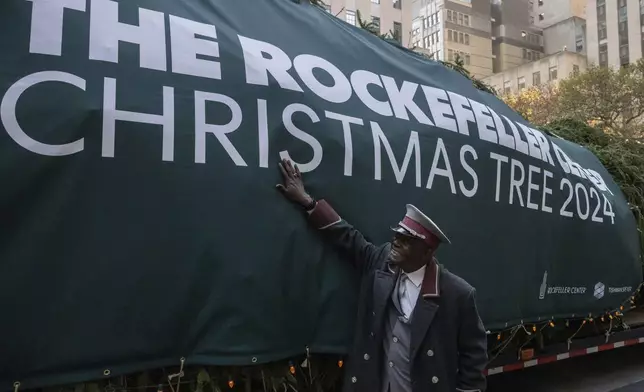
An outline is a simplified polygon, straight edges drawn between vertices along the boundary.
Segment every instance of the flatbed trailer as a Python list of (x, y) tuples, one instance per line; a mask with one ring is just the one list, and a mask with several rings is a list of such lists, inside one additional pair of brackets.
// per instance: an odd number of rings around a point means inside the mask
[(624, 314), (623, 319), (623, 327), (617, 331), (610, 329), (603, 333), (559, 343), (548, 344), (536, 349), (519, 350), (515, 351), (510, 350), (492, 359), (485, 372), (489, 376), (523, 369), (573, 358), (640, 344), (644, 344), (644, 308)]

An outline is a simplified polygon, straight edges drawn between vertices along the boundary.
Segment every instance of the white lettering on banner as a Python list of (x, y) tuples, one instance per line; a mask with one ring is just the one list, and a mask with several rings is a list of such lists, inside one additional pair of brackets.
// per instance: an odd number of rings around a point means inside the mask
[(546, 205), (547, 201), (547, 196), (552, 194), (552, 188), (548, 188), (548, 178), (553, 178), (553, 173), (549, 171), (544, 169), (543, 172), (544, 173), (543, 180), (541, 206), (541, 210), (548, 213), (552, 213), (552, 209), (550, 206)]
[[(374, 180), (381, 181), (388, 176), (402, 185), (413, 161), (413, 184), (423, 187), (423, 169), (429, 169), (425, 189), (458, 193), (469, 198), (479, 196), (480, 182), (478, 170), (479, 152), (464, 139), (478, 136), (492, 161), (496, 161), (496, 179), (494, 195), (481, 195), (516, 208), (551, 213), (558, 211), (560, 216), (600, 224), (614, 224), (616, 215), (610, 200), (613, 194), (600, 174), (576, 162), (565, 153), (566, 142), (559, 142), (521, 120), (515, 121), (491, 108), (496, 105), (488, 100), (478, 101), (434, 85), (423, 85), (410, 80), (399, 80), (367, 70), (351, 69), (350, 73), (324, 58), (311, 53), (289, 54), (277, 45), (237, 34), (239, 54), (227, 58), (241, 61), (247, 86), (271, 86), (266, 97), (256, 97), (257, 116), (246, 99), (243, 103), (230, 96), (206, 91), (181, 92), (182, 101), (194, 100), (194, 139), (195, 163), (206, 164), (209, 145), (213, 154), (226, 152), (236, 167), (247, 167), (252, 161), (241, 156), (246, 150), (234, 145), (233, 131), (247, 134), (256, 130), (258, 167), (269, 168), (272, 142), (287, 134), (309, 146), (313, 152), (307, 162), (297, 163), (302, 172), (313, 171), (323, 163), (325, 149), (344, 149), (343, 175), (355, 176), (354, 158), (357, 154), (356, 140), (364, 141), (365, 132), (372, 131), (367, 140), (374, 143)], [(78, 18), (88, 18), (89, 61), (135, 64), (141, 69), (169, 72), (203, 80), (226, 80), (222, 83), (205, 84), (210, 88), (235, 85), (238, 81), (227, 81), (226, 71), (234, 67), (222, 64), (222, 36), (217, 26), (113, 0), (25, 0), (31, 3), (29, 53), (63, 57), (65, 20), (74, 19), (76, 32), (83, 28)], [(85, 92), (87, 82), (79, 76), (59, 71), (43, 71), (21, 78), (6, 90), (0, 104), (0, 116), (7, 134), (22, 148), (39, 155), (62, 156), (86, 152), (83, 138), (60, 145), (42, 143), (37, 129), (24, 131), (18, 122), (20, 98), (27, 91), (36, 93), (43, 82), (54, 82), (54, 88), (65, 92), (66, 84)], [(104, 158), (115, 158), (116, 122), (121, 121), (162, 126), (162, 161), (174, 162), (175, 125), (174, 87), (158, 85), (163, 100), (161, 114), (151, 114), (161, 110), (152, 106), (151, 113), (127, 112), (125, 103), (117, 106), (116, 79), (105, 77), (103, 83), (103, 121), (101, 153)], [(358, 117), (325, 106), (325, 102), (335, 105), (360, 101), (369, 112)], [(119, 59), (120, 43), (138, 45), (138, 59)], [(286, 97), (296, 94), (278, 108), (268, 107), (277, 87), (287, 91)], [(120, 6), (139, 14), (135, 25), (119, 21)], [(224, 124), (211, 124), (206, 121), (206, 108), (224, 114), (215, 118), (231, 116)], [(309, 106), (297, 103), (299, 94), (305, 92), (317, 96)], [(282, 146), (275, 146), (280, 158), (291, 159), (291, 154)], [(337, 121), (342, 125), (342, 137), (328, 130), (339, 129)], [(333, 140), (338, 143), (325, 143), (313, 135)], [(547, 165), (561, 167), (559, 171), (547, 170)], [(429, 140), (437, 142), (432, 148), (424, 144)], [(403, 127), (397, 119), (410, 122)], [(136, 82), (137, 75), (124, 82)], [(383, 148), (389, 159), (382, 160)], [(132, 136), (122, 134), (125, 142)], [(245, 111), (252, 113), (244, 120)], [(88, 61), (82, 58), (70, 61)]]
[(411, 132), (407, 148), (403, 162), (399, 168), (390, 144), (378, 123), (370, 122), (374, 144), (374, 179), (378, 180), (382, 180), (381, 146), (383, 145), (388, 156), (395, 175), (396, 181), (400, 184), (403, 180), (406, 173), (413, 153), (415, 156), (416, 187), (421, 187), (421, 162), (420, 147), (418, 133), (413, 131)]
[[(219, 58), (219, 43), (212, 41), (217, 39), (217, 35), (215, 26), (197, 22), (171, 15), (169, 16), (172, 53), (172, 71), (176, 73), (214, 79), (221, 79), (221, 67), (218, 62), (208, 59), (202, 58), (206, 56), (213, 58)], [(208, 38), (209, 40), (197, 37), (197, 35)]]
[(493, 143), (498, 143), (498, 137), (494, 125), (493, 119), (488, 109), (485, 105), (473, 100), (470, 100), (470, 104), (475, 116), (477, 124), (479, 137), (481, 139)]
[(501, 177), (502, 177), (502, 163), (508, 163), (509, 159), (508, 157), (492, 152), (491, 151), (490, 156), (491, 159), (496, 160), (497, 164), (496, 181), (495, 202), (500, 202)]
[(633, 292), (633, 290), (632, 286), (626, 286), (624, 287), (609, 287), (608, 290), (609, 294), (622, 293), (629, 293)]
[(149, 124), (162, 125), (163, 129), (162, 161), (174, 161), (174, 88), (165, 86), (163, 88), (163, 114), (159, 115), (118, 110), (116, 108), (116, 80), (112, 78), (104, 78), (104, 85), (103, 116), (103, 134), (102, 157), (114, 158), (116, 126), (116, 121), (124, 121)]
[(426, 86), (421, 86), (429, 106), (430, 111), (436, 126), (448, 130), (455, 132), (458, 132), (457, 125), (452, 108), (450, 105), (447, 94), (444, 90)]
[(498, 136), (498, 140), (499, 144), (511, 149), (515, 149), (515, 141), (512, 135), (506, 134), (506, 129), (503, 122), (499, 116), (495, 111), (488, 107), (490, 113), (494, 121), (494, 124), (496, 128)]
[[(445, 146), (443, 141), (440, 137), (437, 141), (435, 153), (426, 187), (428, 189), (432, 189), (435, 176), (439, 176), (447, 178), (449, 182), (450, 188), (452, 194), (456, 194), (456, 190), (454, 177), (451, 166)], [(445, 168), (445, 169), (437, 167), (442, 156)]]
[(70, 143), (59, 145), (46, 144), (35, 140), (26, 134), (19, 124), (16, 114), (16, 108), (20, 97), (24, 93), (31, 87), (44, 82), (57, 82), (71, 85), (85, 91), (86, 87), (86, 81), (80, 77), (67, 73), (55, 71), (46, 71), (37, 73), (24, 77), (10, 87), (5, 94), (0, 104), (0, 117), (5, 130), (16, 143), (27, 150), (37, 154), (48, 156), (60, 156), (71, 155), (83, 151), (84, 147), (84, 139), (82, 138)]
[(58, 56), (62, 56), (63, 25), (64, 15), (65, 9), (68, 9), (85, 12), (86, 8), (86, 0), (26, 0), (32, 2), (32, 15), (30, 35), (30, 45), (29, 49), (30, 53)]
[(384, 116), (393, 116), (393, 112), (388, 101), (380, 101), (376, 99), (369, 93), (368, 88), (369, 85), (374, 85), (384, 89), (384, 86), (379, 76), (372, 72), (361, 70), (356, 70), (351, 75), (351, 83), (355, 92), (358, 97), (369, 109), (378, 114)]
[(258, 128), (259, 150), (259, 166), (262, 168), (268, 168), (269, 152), (268, 118), (267, 101), (262, 99), (257, 99), (258, 117)]
[[(211, 93), (199, 91), (195, 91), (195, 163), (206, 163), (206, 136), (208, 133), (213, 134), (230, 157), (237, 166), (247, 166), (247, 164), (226, 135), (237, 130), (241, 124), (243, 119), (241, 108), (238, 103), (231, 98), (221, 94)], [(210, 124), (206, 122), (206, 106), (208, 102), (215, 103), (219, 103), (225, 105), (232, 114), (231, 119), (227, 124), (220, 125)]]
[(91, 0), (89, 59), (118, 63), (119, 45), (120, 41), (138, 44), (140, 56), (140, 67), (162, 71), (166, 71), (166, 42), (164, 14), (160, 12), (139, 8), (139, 26), (130, 25), (119, 22), (118, 17), (118, 11), (119, 3), (109, 0)]
[[(525, 171), (520, 161), (513, 159), (511, 159), (510, 165), (511, 169), (510, 174), (510, 183), (509, 204), (513, 204), (515, 190), (518, 197), (519, 203), (522, 208), (524, 205), (523, 198), (520, 187), (522, 186), (525, 178)], [(519, 179), (517, 179), (515, 173), (518, 171), (520, 175)]]
[(529, 155), (529, 151), (527, 142), (522, 139), (518, 130), (515, 124), (510, 119), (505, 116), (503, 117), (507, 122), (514, 138), (514, 142), (516, 151), (520, 152), (526, 155)]
[(526, 205), (528, 209), (538, 210), (539, 208), (538, 204), (531, 202), (532, 191), (539, 191), (539, 185), (533, 182), (533, 172), (538, 174), (542, 171), (540, 168), (532, 165), (528, 165), (528, 183), (526, 199)]
[(450, 99), (452, 106), (453, 110), (455, 114), (459, 132), (464, 135), (469, 136), (469, 123), (476, 124), (476, 121), (469, 100), (461, 95), (453, 92), (447, 92)]
[(478, 159), (477, 153), (473, 147), (469, 145), (463, 145), (460, 152), (460, 156), (461, 164), (466, 172), (472, 177), (472, 189), (466, 189), (463, 179), (459, 181), (459, 187), (463, 195), (469, 198), (474, 197), (478, 190), (478, 177), (475, 170), (468, 163), (465, 158), (465, 154), (468, 153), (473, 156), (474, 161)]
[(563, 286), (552, 286), (547, 288), (547, 294), (551, 295), (552, 294), (567, 294), (576, 295), (585, 294), (587, 290), (587, 288), (582, 286), (577, 287)]
[(548, 163), (551, 165), (555, 165), (551, 155), (548, 141), (544, 134), (538, 130), (531, 128), (531, 131), (536, 138), (541, 152), (543, 161)]
[(351, 131), (351, 124), (360, 125), (364, 125), (363, 120), (358, 118), (347, 116), (341, 114), (325, 111), (325, 116), (330, 119), (341, 121), (343, 128), (343, 133), (345, 145), (344, 176), (352, 176), (353, 158), (353, 147)]
[[(501, 202), (501, 190), (505, 177), (503, 169), (504, 164), (510, 163), (510, 172), (507, 181), (509, 183), (508, 204), (513, 204), (530, 209), (548, 213), (552, 213), (552, 208), (549, 204), (549, 197), (553, 195), (553, 190), (549, 185), (548, 180), (553, 178), (553, 173), (549, 171), (529, 164), (527, 170), (520, 161), (496, 153), (490, 152), (490, 158), (496, 162), (496, 181), (495, 202)], [(525, 185), (525, 200), (523, 191)], [(539, 176), (543, 177), (541, 180)]]
[[(306, 86), (317, 95), (327, 101), (333, 103), (343, 103), (349, 100), (352, 94), (352, 88), (350, 83), (346, 76), (336, 67), (326, 60), (317, 56), (303, 54), (296, 57), (293, 63), (295, 69)], [(334, 81), (333, 86), (327, 86), (319, 81), (317, 79), (313, 73), (313, 69), (323, 69)]]
[(409, 120), (408, 111), (410, 112), (419, 123), (432, 126), (434, 125), (423, 111), (418, 106), (413, 100), (419, 85), (405, 80), (399, 89), (396, 82), (393, 78), (386, 76), (381, 76), (385, 88), (389, 97), (390, 102), (392, 105), (395, 116), (400, 119)]
[(297, 104), (292, 104), (285, 108), (282, 115), (282, 120), (287, 131), (296, 138), (308, 144), (313, 150), (313, 158), (307, 163), (300, 164), (294, 161), (286, 150), (280, 151), (280, 157), (294, 162), (302, 173), (309, 172), (313, 170), (319, 166), (322, 160), (323, 154), (323, 150), (319, 141), (309, 134), (298, 128), (293, 121), (293, 115), (298, 112), (305, 114), (311, 119), (314, 124), (320, 121), (320, 119), (316, 113), (309, 107), (305, 105), (295, 103)]
[(537, 159), (542, 159), (541, 151), (539, 148), (538, 142), (536, 138), (532, 133), (529, 127), (525, 126), (524, 124), (518, 123), (519, 126), (526, 136), (528, 146), (529, 154), (533, 157)]
[(246, 83), (265, 86), (269, 86), (269, 74), (275, 79), (281, 88), (300, 92), (304, 92), (298, 83), (287, 71), (293, 67), (290, 59), (286, 53), (276, 46), (265, 42), (244, 37), (240, 35), (238, 37), (242, 47), (245, 67)]

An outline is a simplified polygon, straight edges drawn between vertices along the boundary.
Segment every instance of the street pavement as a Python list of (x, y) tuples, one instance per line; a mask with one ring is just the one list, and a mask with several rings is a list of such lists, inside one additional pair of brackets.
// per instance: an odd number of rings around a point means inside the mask
[(538, 366), (522, 370), (490, 376), (488, 380), (488, 392), (644, 392), (644, 344), (631, 347), (626, 347)]

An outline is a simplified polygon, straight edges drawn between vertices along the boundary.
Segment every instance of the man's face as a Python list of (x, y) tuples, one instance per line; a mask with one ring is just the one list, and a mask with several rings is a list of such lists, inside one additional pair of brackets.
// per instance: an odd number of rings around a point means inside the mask
[(402, 266), (416, 264), (420, 265), (426, 262), (427, 258), (431, 255), (431, 250), (423, 240), (413, 237), (404, 235), (396, 232), (393, 239), (390, 255), (391, 262), (397, 265)]

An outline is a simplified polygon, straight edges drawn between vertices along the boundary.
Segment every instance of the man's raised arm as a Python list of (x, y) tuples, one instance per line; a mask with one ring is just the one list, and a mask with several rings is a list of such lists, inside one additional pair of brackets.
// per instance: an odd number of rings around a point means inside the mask
[(336, 246), (349, 256), (354, 264), (361, 269), (363, 273), (374, 268), (387, 250), (387, 245), (378, 247), (367, 241), (361, 233), (339, 216), (329, 203), (324, 200), (317, 201), (306, 192), (299, 169), (288, 160), (282, 160), (279, 165), (283, 178), (283, 183), (276, 185), (278, 189), (292, 202), (302, 207), (308, 215), (309, 222)]

